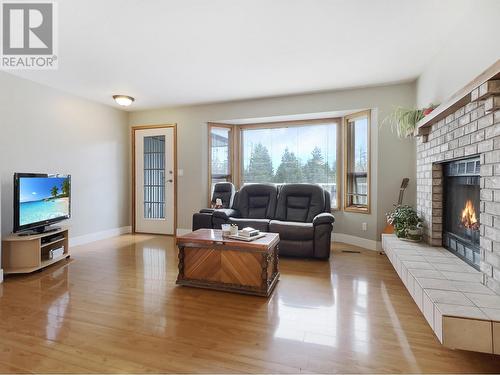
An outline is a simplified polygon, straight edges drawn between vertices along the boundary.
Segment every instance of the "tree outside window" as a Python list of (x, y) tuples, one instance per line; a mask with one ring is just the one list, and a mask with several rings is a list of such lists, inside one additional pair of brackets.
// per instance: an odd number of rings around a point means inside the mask
[(332, 199), (332, 207), (337, 207), (337, 140), (338, 122), (330, 120), (324, 123), (284, 127), (275, 126), (267, 129), (248, 126), (242, 129), (242, 167), (241, 180), (243, 184), (252, 183), (316, 183), (329, 191)]

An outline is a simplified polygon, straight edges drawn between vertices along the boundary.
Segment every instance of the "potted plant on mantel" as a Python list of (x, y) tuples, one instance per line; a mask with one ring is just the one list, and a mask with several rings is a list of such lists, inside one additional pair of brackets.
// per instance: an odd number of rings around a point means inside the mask
[(410, 109), (402, 107), (396, 107), (390, 115), (385, 118), (382, 124), (388, 124), (391, 126), (391, 130), (401, 138), (413, 136), (417, 123), (422, 119), (433, 111), (437, 106), (437, 105), (432, 104), (428, 107), (423, 109)]
[(418, 215), (414, 208), (408, 205), (397, 205), (393, 210), (386, 214), (387, 220), (388, 223), (393, 225), (396, 236), (400, 239), (415, 242), (420, 242), (423, 236), (422, 232), (422, 219)]

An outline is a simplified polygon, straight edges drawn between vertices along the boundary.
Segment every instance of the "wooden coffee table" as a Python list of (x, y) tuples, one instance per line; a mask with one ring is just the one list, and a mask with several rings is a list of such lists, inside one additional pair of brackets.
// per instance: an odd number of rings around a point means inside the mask
[(176, 241), (179, 249), (179, 269), (177, 284), (181, 285), (211, 289), (263, 296), (270, 296), (279, 278), (279, 260), (278, 255), (279, 235), (274, 233), (266, 233), (266, 236), (251, 242), (247, 242), (223, 238), (221, 230), (209, 229), (200, 229), (194, 232), (178, 237)]

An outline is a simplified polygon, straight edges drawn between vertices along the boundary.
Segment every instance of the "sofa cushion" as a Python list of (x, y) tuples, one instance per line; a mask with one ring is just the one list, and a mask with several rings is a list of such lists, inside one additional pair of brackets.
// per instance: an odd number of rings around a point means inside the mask
[(263, 219), (269, 219), (273, 218), (276, 209), (277, 193), (277, 186), (270, 184), (250, 184), (242, 187), (239, 192), (236, 200), (234, 206), (239, 212), (242, 218)]
[(287, 222), (283, 221), (272, 220), (269, 225), (269, 231), (273, 233), (278, 233), (280, 236), (280, 240), (294, 240), (299, 241), (312, 240), (314, 237), (314, 227), (312, 223)]
[(325, 195), (324, 191), (319, 185), (309, 184), (288, 184), (281, 186), (277, 204), (275, 219), (283, 221), (304, 222), (311, 223), (314, 217), (320, 213), (325, 211)]
[(269, 232), (269, 224), (270, 220), (268, 219), (258, 219), (240, 218), (236, 218), (232, 217), (228, 220), (230, 224), (236, 224), (240, 230), (246, 227), (251, 227), (260, 231), (265, 232)]

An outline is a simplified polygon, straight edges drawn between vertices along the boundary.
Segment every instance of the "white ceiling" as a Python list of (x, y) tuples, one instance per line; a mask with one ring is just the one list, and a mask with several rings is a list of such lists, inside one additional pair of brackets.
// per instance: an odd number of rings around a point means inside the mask
[(112, 105), (112, 94), (126, 94), (137, 98), (130, 110), (261, 97), (381, 84), (415, 79), (452, 34), (475, 0), (203, 0), (59, 0), (59, 69), (55, 71), (19, 71), (14, 74), (100, 102)]

